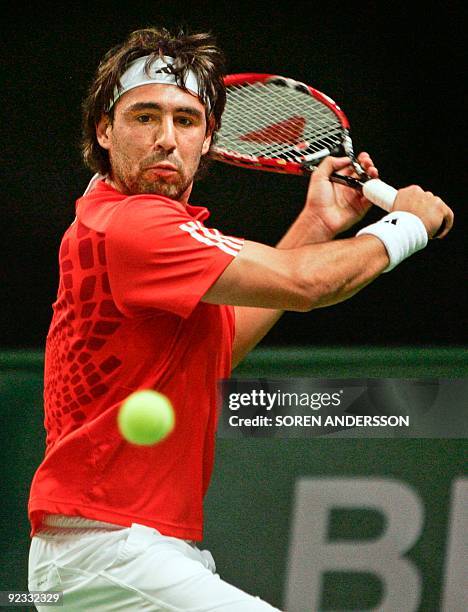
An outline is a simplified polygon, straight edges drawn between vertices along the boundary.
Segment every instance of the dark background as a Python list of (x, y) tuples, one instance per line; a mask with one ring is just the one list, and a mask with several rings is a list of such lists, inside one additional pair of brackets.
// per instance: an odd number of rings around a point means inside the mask
[[(456, 212), (456, 227), (445, 241), (434, 241), (427, 248), (344, 304), (306, 314), (287, 313), (264, 342), (268, 344), (347, 345), (459, 345), (465, 343), (466, 284), (463, 255), (466, 234), (461, 230), (467, 192), (462, 183), (465, 170), (466, 133), (462, 92), (464, 69), (462, 44), (466, 36), (462, 14), (455, 3), (418, 4), (419, 10), (392, 3), (385, 9), (384, 3), (298, 2), (293, 3), (213, 2), (132, 2), (125, 8), (118, 2), (50, 6), (45, 10), (20, 4), (4, 13), (1, 102), (3, 137), (1, 172), (3, 261), (1, 281), (4, 298), (0, 345), (4, 348), (43, 347), (57, 286), (57, 252), (61, 236), (74, 217), (74, 204), (91, 176), (80, 162), (80, 102), (101, 56), (134, 29), (151, 25), (189, 25), (192, 30), (212, 30), (227, 55), (229, 72), (272, 72), (307, 82), (338, 100), (351, 121), (356, 149), (370, 151), (384, 180), (397, 187), (417, 183), (441, 196)], [(274, 245), (302, 207), (307, 185), (306, 179), (253, 172), (215, 164), (208, 178), (196, 185), (191, 202), (206, 205), (212, 210), (210, 225), (232, 234)], [(373, 208), (365, 224), (382, 215)]]

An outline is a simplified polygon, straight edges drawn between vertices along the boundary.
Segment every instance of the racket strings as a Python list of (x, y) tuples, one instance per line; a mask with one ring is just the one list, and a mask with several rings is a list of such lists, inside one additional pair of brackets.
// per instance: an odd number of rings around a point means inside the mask
[(226, 108), (221, 129), (218, 135), (217, 146), (224, 149), (236, 151), (243, 155), (294, 160), (316, 153), (326, 148), (332, 151), (340, 146), (342, 139), (342, 125), (338, 118), (329, 107), (304, 91), (299, 91), (293, 87), (271, 83), (256, 83), (228, 87)]

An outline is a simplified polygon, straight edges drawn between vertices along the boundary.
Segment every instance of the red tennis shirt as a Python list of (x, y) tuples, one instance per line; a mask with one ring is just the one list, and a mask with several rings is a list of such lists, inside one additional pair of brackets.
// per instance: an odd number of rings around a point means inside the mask
[[(209, 212), (204, 208), (186, 205), (162, 196), (142, 194), (128, 197), (100, 180), (92, 190), (77, 201), (76, 218), (64, 235), (59, 252), (60, 282), (46, 345), (44, 386), (46, 442), (45, 456), (32, 481), (29, 507), (32, 535), (39, 530), (45, 513), (77, 516), (128, 526), (134, 521), (155, 528), (165, 535), (194, 540), (202, 540), (202, 501), (208, 487), (213, 465), (216, 422), (217, 379), (229, 377), (234, 329), (234, 308), (203, 303), (200, 299), (238, 253), (244, 242), (203, 226)], [(167, 395), (175, 408), (176, 424), (172, 433), (156, 446), (142, 447), (126, 442), (118, 432), (116, 418), (121, 401), (137, 389), (155, 389)]]

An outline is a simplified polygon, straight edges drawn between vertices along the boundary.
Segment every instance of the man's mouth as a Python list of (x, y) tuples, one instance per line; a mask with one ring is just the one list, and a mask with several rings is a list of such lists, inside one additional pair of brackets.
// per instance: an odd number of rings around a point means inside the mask
[(179, 172), (176, 166), (168, 162), (160, 162), (162, 163), (155, 164), (148, 167), (147, 170), (162, 175), (169, 175)]

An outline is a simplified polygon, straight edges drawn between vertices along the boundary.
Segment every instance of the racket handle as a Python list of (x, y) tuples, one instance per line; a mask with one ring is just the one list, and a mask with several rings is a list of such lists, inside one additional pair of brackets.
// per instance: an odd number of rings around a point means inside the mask
[(397, 195), (397, 190), (378, 179), (373, 179), (363, 180), (336, 173), (330, 174), (330, 180), (335, 183), (342, 184), (362, 192), (365, 197), (371, 202), (390, 213)]
[(396, 189), (378, 179), (371, 179), (363, 183), (362, 190), (363, 195), (371, 202), (388, 212), (391, 212), (395, 200), (398, 193)]

